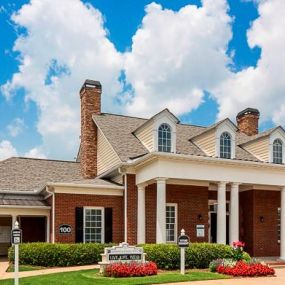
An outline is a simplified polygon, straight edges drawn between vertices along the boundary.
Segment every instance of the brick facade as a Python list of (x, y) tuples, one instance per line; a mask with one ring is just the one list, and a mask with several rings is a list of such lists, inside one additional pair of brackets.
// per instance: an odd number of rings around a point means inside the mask
[[(245, 241), (247, 245), (246, 250), (252, 255), (257, 257), (260, 256), (280, 256), (280, 245), (278, 242), (278, 214), (277, 210), (281, 202), (280, 192), (278, 191), (252, 190), (252, 191), (241, 192), (240, 206), (241, 224), (241, 239)], [(261, 217), (264, 217), (264, 222), (260, 221)]]
[[(208, 242), (208, 188), (204, 187), (180, 185), (174, 185), (168, 184), (166, 187), (166, 203), (177, 203), (177, 211), (178, 223), (177, 228), (178, 234), (181, 229), (184, 228), (186, 232), (190, 237), (192, 242)], [(153, 184), (146, 187), (146, 243), (156, 243), (156, 184)], [(205, 225), (205, 238), (196, 238), (196, 225)], [(202, 220), (197, 219), (200, 214), (202, 216)]]
[(128, 174), (126, 175), (127, 185), (127, 242), (131, 244), (136, 244), (137, 242), (137, 195), (136, 176), (133, 174)]
[[(124, 235), (124, 218), (123, 220), (124, 214), (123, 196), (113, 196), (93, 195), (71, 194), (55, 194), (55, 242), (70, 243), (75, 243), (75, 215), (76, 207), (96, 207), (113, 208), (113, 242), (118, 243), (123, 241)], [(67, 224), (71, 225), (72, 229), (72, 233), (67, 235), (59, 234), (59, 226), (62, 224)]]
[(83, 86), (80, 92), (81, 106), (81, 134), (80, 157), (81, 173), (84, 178), (95, 178), (97, 174), (97, 128), (92, 118), (93, 114), (101, 114), (101, 85), (97, 85), (92, 87)]

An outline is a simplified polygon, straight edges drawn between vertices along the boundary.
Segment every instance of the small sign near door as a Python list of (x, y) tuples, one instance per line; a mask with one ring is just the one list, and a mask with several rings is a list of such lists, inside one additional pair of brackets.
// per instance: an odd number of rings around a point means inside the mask
[(205, 225), (196, 225), (196, 233), (197, 237), (205, 237)]

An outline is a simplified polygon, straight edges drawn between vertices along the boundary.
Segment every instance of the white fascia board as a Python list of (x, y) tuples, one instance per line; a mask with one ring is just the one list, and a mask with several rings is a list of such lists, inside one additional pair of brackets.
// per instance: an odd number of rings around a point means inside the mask
[(113, 185), (109, 185), (91, 184), (86, 184), (68, 183), (47, 183), (47, 186), (56, 187), (68, 187), (79, 188), (104, 189), (111, 189), (118, 190), (122, 190), (125, 188), (122, 186)]

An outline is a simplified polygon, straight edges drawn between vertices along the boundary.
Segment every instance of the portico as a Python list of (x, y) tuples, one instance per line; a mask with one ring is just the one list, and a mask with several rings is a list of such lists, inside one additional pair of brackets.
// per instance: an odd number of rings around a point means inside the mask
[[(146, 227), (148, 227), (146, 213), (147, 212), (146, 191), (150, 192), (149, 188), (156, 192), (156, 219), (155, 217), (156, 230), (155, 243), (163, 243), (167, 242), (167, 229), (169, 217), (167, 217), (166, 207), (171, 201), (167, 198), (170, 196), (177, 196), (177, 189), (178, 185), (183, 185), (183, 193), (190, 192), (195, 188), (195, 199), (198, 195), (199, 191), (211, 193), (212, 190), (216, 194), (217, 212), (217, 225), (216, 237), (217, 243), (223, 244), (227, 244), (227, 231), (229, 231), (229, 243), (239, 240), (247, 235), (251, 235), (248, 229), (251, 223), (254, 233), (248, 239), (257, 256), (267, 251), (263, 245), (258, 249), (254, 248), (258, 246), (255, 242), (256, 237), (262, 231), (262, 227), (270, 227), (269, 220), (272, 221), (272, 231), (275, 231), (277, 236), (277, 215), (277, 206), (272, 214), (264, 213), (264, 217), (260, 216), (252, 216), (250, 222), (243, 205), (247, 205), (245, 195), (240, 196), (247, 191), (257, 196), (261, 195), (265, 196), (273, 193), (276, 198), (276, 205), (280, 204), (281, 212), (280, 221), (280, 238), (276, 239), (276, 243), (275, 248), (280, 248), (280, 255), (284, 260), (285, 252), (285, 233), (284, 229), (285, 221), (285, 187), (281, 185), (285, 183), (284, 176), (278, 167), (272, 168), (264, 166), (262, 170), (253, 163), (240, 165), (239, 162), (232, 162), (223, 169), (223, 166), (217, 165), (212, 161), (207, 161), (202, 158), (197, 161), (187, 161), (178, 156), (177, 160), (173, 159), (172, 163), (161, 158), (157, 158), (151, 162), (148, 161), (147, 167), (140, 168), (136, 175), (137, 182), (141, 182), (138, 187), (138, 222), (137, 227), (138, 239), (138, 243), (149, 242), (146, 238)], [(205, 212), (195, 214), (199, 218), (181, 222), (181, 206), (178, 201), (176, 208), (178, 209), (176, 225), (191, 228), (194, 235), (196, 226), (201, 224), (205, 225), (205, 237), (200, 241), (208, 241), (207, 234), (209, 223), (208, 215), (206, 216)], [(258, 212), (262, 206), (254, 200), (249, 201), (252, 212)], [(197, 198), (196, 203), (208, 204), (208, 197), (204, 198), (204, 202)], [(227, 201), (229, 201), (229, 220), (227, 229)], [(159, 177), (150, 177), (152, 174), (164, 174)], [(200, 239), (195, 236), (191, 238), (195, 241)], [(199, 185), (201, 185), (200, 190), (196, 190)], [(170, 173), (167, 163), (172, 170)], [(192, 202), (189, 200), (189, 209)], [(242, 237), (239, 231), (242, 230)], [(223, 178), (218, 181), (218, 177)], [(185, 201), (190, 198), (185, 197)], [(242, 198), (242, 204), (239, 203)], [(283, 169), (283, 165), (279, 167)], [(262, 219), (266, 219), (265, 223)]]

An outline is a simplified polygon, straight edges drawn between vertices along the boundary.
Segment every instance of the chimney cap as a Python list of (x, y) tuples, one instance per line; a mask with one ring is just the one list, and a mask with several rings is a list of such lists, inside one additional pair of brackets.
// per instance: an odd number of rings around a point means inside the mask
[(96, 88), (101, 89), (102, 87), (100, 81), (93, 80), (87, 79), (86, 79), (82, 86), (80, 90), (80, 92), (87, 87), (88, 88)]
[(247, 108), (242, 111), (238, 113), (236, 118), (238, 119), (245, 115), (250, 114), (251, 114), (255, 115), (259, 117), (260, 113), (258, 109), (254, 108)]

